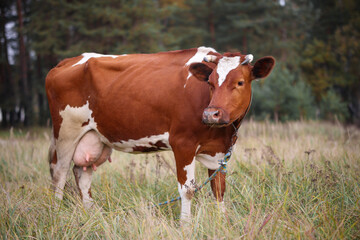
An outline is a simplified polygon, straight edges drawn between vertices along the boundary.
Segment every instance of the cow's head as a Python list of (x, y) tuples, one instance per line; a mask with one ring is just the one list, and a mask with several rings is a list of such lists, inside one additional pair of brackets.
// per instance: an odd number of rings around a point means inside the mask
[(264, 57), (257, 60), (253, 66), (250, 63), (253, 58), (251, 54), (245, 55), (228, 53), (223, 55), (218, 54), (214, 55), (207, 55), (204, 59), (205, 62), (211, 62), (209, 63), (194, 63), (190, 65), (189, 71), (199, 80), (205, 81), (209, 84), (211, 99), (208, 107), (203, 110), (202, 122), (208, 125), (218, 127), (226, 126), (238, 119), (243, 118), (248, 110), (251, 100), (251, 82), (255, 79), (265, 78), (270, 74), (275, 64), (275, 59), (272, 57)]

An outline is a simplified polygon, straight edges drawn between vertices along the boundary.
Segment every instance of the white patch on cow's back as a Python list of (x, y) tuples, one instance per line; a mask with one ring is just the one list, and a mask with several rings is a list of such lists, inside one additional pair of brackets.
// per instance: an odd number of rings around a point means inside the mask
[(200, 162), (206, 167), (209, 169), (214, 170), (218, 168), (219, 166), (219, 160), (222, 160), (226, 154), (219, 152), (213, 156), (206, 154), (197, 154), (196, 156), (196, 160)]
[(122, 55), (106, 55), (95, 53), (84, 53), (82, 54), (83, 58), (82, 59), (73, 65), (71, 66), (73, 67), (77, 65), (83, 64), (87, 62), (90, 58), (94, 58), (107, 57), (116, 58), (120, 56), (126, 56), (126, 54)]
[[(197, 51), (194, 56), (189, 59), (186, 63), (185, 66), (188, 66), (193, 63), (198, 62), (202, 62), (205, 56), (210, 52), (218, 52), (214, 49), (209, 47), (206, 47), (202, 46), (198, 48)], [(191, 71), (190, 73), (189, 71), (188, 76), (186, 82), (184, 86), (185, 89), (187, 82), (187, 81), (192, 75)]]
[(238, 67), (240, 63), (240, 56), (235, 56), (237, 57), (224, 57), (220, 59), (217, 68), (217, 72), (219, 77), (218, 80), (218, 85), (221, 86), (226, 79), (227, 76), (230, 71)]
[(169, 132), (165, 132), (164, 134), (148, 136), (149, 137), (144, 137), (136, 140), (130, 139), (126, 141), (124, 141), (116, 142), (112, 143), (113, 147), (117, 150), (125, 152), (133, 152), (135, 147), (144, 147), (149, 148), (154, 147), (156, 143), (160, 141), (161, 142), (167, 146), (168, 147), (160, 150), (170, 150), (171, 148), (169, 144)]

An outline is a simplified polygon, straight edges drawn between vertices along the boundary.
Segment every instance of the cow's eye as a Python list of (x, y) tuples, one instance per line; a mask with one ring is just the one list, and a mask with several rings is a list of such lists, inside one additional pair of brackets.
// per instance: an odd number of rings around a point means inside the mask
[(238, 86), (243, 86), (244, 85), (244, 81), (239, 81), (238, 84)]

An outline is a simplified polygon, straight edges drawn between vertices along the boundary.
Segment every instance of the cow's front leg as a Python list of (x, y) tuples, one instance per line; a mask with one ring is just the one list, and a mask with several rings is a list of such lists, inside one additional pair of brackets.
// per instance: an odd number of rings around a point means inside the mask
[[(212, 181), (211, 179), (211, 188), (214, 195), (216, 199), (217, 203), (220, 208), (221, 212), (225, 212), (225, 206), (223, 201), (224, 195), (226, 188), (226, 173), (220, 172), (218, 172), (216, 176)], [(208, 173), (210, 177), (215, 171), (216, 170), (210, 170), (209, 168)]]
[[(191, 216), (191, 199), (193, 198), (196, 187), (195, 180), (195, 161), (193, 160), (192, 162), (187, 165), (186, 164), (183, 168), (181, 165), (180, 170), (180, 172), (178, 169), (178, 187), (179, 193), (181, 197), (181, 211), (180, 218), (182, 221), (186, 221), (190, 220)], [(185, 175), (186, 177), (185, 183), (180, 177), (179, 179), (179, 174), (181, 175)]]
[(78, 189), (84, 206), (86, 209), (90, 209), (93, 204), (93, 198), (92, 200), (91, 190), (92, 174), (93, 170), (91, 168), (87, 168), (85, 172), (83, 168), (84, 167), (74, 166), (73, 171)]
[(194, 144), (187, 149), (185, 144), (182, 144), (180, 148), (178, 147), (173, 147), (176, 163), (177, 172), (178, 186), (179, 193), (181, 197), (181, 209), (180, 220), (185, 223), (191, 219), (191, 200), (193, 196), (196, 188), (195, 179), (195, 159), (194, 157), (195, 153), (195, 149), (193, 149)]

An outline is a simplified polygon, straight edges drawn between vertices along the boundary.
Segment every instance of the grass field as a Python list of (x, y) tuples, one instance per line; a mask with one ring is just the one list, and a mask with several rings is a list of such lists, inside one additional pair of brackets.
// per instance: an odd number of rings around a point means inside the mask
[[(5, 239), (29, 238), (34, 239), (208, 239), (360, 239), (360, 129), (319, 122), (292, 122), (280, 124), (251, 122), (243, 123), (235, 151), (228, 167), (227, 188), (225, 199), (227, 214), (223, 215), (214, 201), (208, 185), (194, 198), (192, 210), (193, 218), (190, 224), (181, 227), (179, 218), (180, 203), (157, 208), (148, 207), (153, 203), (157, 203), (178, 195), (173, 156), (171, 152), (143, 155), (133, 155), (116, 152), (112, 155), (113, 163), (106, 163), (97, 170), (93, 178), (92, 191), (96, 204), (91, 211), (86, 212), (81, 205), (75, 186), (74, 178), (70, 174), (64, 200), (59, 208), (55, 208), (53, 196), (49, 190), (50, 178), (47, 157), (50, 129), (17, 130), (0, 132), (0, 238)], [(198, 163), (196, 173), (198, 185), (207, 178), (207, 170)]]

